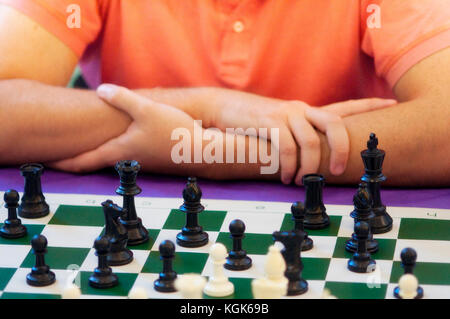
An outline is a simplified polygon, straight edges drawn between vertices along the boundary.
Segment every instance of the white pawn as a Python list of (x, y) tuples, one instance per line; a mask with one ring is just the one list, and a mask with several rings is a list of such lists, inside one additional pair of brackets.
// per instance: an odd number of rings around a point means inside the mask
[(148, 299), (148, 297), (147, 293), (145, 289), (141, 287), (134, 287), (130, 292), (128, 296), (129, 299)]
[(188, 299), (202, 299), (203, 295), (203, 289), (206, 283), (206, 279), (198, 274), (183, 274), (185, 275), (178, 276), (174, 283), (176, 290), (180, 292), (183, 298)]
[(77, 285), (73, 284), (68, 284), (64, 289), (62, 295), (62, 299), (80, 299), (81, 295), (81, 291), (79, 287)]
[(331, 293), (329, 289), (324, 289), (322, 296), (322, 299), (336, 299), (338, 298), (333, 295)]
[(224, 271), (223, 266), (226, 261), (227, 253), (227, 249), (222, 243), (216, 243), (210, 247), (210, 255), (213, 262), (213, 275), (209, 277), (209, 280), (205, 287), (203, 291), (206, 295), (214, 297), (223, 297), (228, 296), (234, 293), (234, 286), (228, 279), (225, 275)]
[(417, 290), (419, 285), (417, 279), (414, 275), (410, 274), (406, 274), (402, 275), (399, 281), (399, 296), (403, 299), (414, 299), (417, 295)]
[(252, 290), (254, 298), (259, 299), (278, 299), (287, 294), (288, 280), (284, 275), (286, 268), (286, 264), (279, 247), (273, 245), (269, 247), (264, 269), (265, 271), (265, 277), (252, 280)]

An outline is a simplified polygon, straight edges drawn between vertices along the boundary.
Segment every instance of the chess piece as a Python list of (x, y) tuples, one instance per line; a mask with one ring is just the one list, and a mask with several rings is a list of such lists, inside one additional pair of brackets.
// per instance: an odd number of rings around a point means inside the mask
[[(412, 248), (404, 248), (401, 252), (400, 256), (401, 260), (401, 263), (404, 270), (404, 274), (412, 274), (413, 276), (413, 271), (415, 267), (417, 258), (417, 254), (415, 250)], [(418, 286), (417, 289), (417, 293), (415, 299), (419, 299), (423, 298), (424, 292), (422, 287)], [(400, 288), (397, 286), (394, 290), (394, 296), (398, 298), (399, 296)]]
[(278, 299), (287, 294), (288, 286), (288, 281), (284, 274), (286, 268), (286, 264), (281, 253), (279, 248), (273, 245), (269, 247), (269, 250), (264, 266), (265, 274), (263, 278), (254, 279), (252, 282), (252, 291), (254, 299)]
[(417, 278), (412, 274), (408, 273), (401, 276), (399, 282), (399, 288), (398, 293), (396, 297), (400, 299), (418, 299), (422, 297), (418, 297), (418, 292), (419, 284)]
[(338, 298), (333, 295), (331, 293), (329, 289), (325, 289), (323, 290), (322, 299), (336, 299)]
[(96, 239), (94, 243), (94, 247), (96, 251), (96, 256), (98, 256), (98, 267), (94, 270), (93, 274), (89, 278), (89, 285), (94, 288), (103, 289), (110, 288), (118, 285), (119, 281), (117, 275), (114, 274), (108, 264), (107, 260), (108, 254), (111, 248), (111, 243), (109, 239), (105, 236), (101, 236)]
[(244, 234), (245, 230), (245, 225), (242, 220), (236, 219), (231, 222), (229, 226), (229, 230), (233, 241), (233, 247), (228, 256), (224, 265), (225, 269), (231, 270), (240, 271), (248, 269), (252, 266), (252, 259), (247, 256), (247, 252), (242, 249), (242, 241), (245, 236)]
[(63, 289), (62, 298), (63, 299), (80, 299), (81, 297), (81, 291), (79, 287), (77, 285), (73, 284), (69, 284)]
[(42, 191), (41, 182), (41, 177), (43, 170), (43, 165), (34, 163), (36, 164), (26, 164), (20, 167), (21, 174), (25, 179), (24, 193), (21, 200), (21, 203), (18, 209), (18, 213), (20, 217), (27, 218), (40, 218), (49, 215), (49, 206), (46, 202)]
[(361, 156), (365, 167), (365, 173), (360, 180), (367, 183), (367, 186), (372, 199), (372, 210), (375, 216), (370, 218), (370, 224), (372, 233), (375, 234), (386, 233), (392, 229), (393, 221), (391, 217), (386, 210), (386, 206), (382, 203), (380, 190), (381, 182), (385, 181), (386, 177), (382, 173), (382, 167), (385, 156), (385, 151), (378, 149), (378, 140), (375, 134), (371, 132), (370, 138), (367, 144), (368, 149), (361, 152)]
[(302, 181), (305, 188), (306, 193), (305, 198), (305, 210), (304, 227), (308, 229), (322, 229), (328, 227), (330, 223), (329, 218), (326, 212), (326, 209), (323, 203), (323, 196), (324, 176), (317, 174), (310, 174), (303, 176)]
[(34, 235), (31, 241), (32, 251), (35, 256), (35, 264), (32, 268), (30, 273), (26, 276), (26, 280), (29, 285), (34, 286), (41, 287), (50, 285), (54, 283), (56, 279), (55, 274), (51, 271), (49, 267), (45, 262), (45, 255), (47, 252), (47, 239), (42, 235)]
[(202, 195), (201, 190), (197, 184), (197, 181), (195, 177), (190, 177), (183, 192), (183, 196), (184, 202), (180, 209), (182, 212), (186, 213), (186, 223), (181, 232), (177, 234), (177, 244), (183, 247), (200, 247), (206, 245), (209, 239), (208, 235), (198, 223), (198, 214), (204, 211), (204, 207), (200, 203)]
[(294, 203), (291, 205), (292, 221), (293, 219), (295, 224), (294, 229), (300, 231), (304, 232), (305, 235), (304, 240), (302, 246), (302, 251), (307, 251), (312, 249), (313, 247), (313, 240), (309, 237), (307, 232), (304, 229), (305, 208), (302, 202), (298, 201)]
[(302, 278), (303, 264), (301, 258), (301, 252), (302, 242), (304, 239), (304, 233), (297, 231), (281, 232), (277, 231), (273, 233), (273, 239), (282, 243), (285, 246), (281, 252), (286, 264), (285, 276), (288, 280), (288, 286), (287, 295), (290, 296), (304, 294), (308, 289), (308, 283)]
[(370, 230), (370, 225), (365, 222), (357, 222), (354, 227), (354, 231), (356, 235), (357, 245), (357, 249), (356, 251), (348, 262), (348, 269), (353, 272), (361, 273), (365, 273), (374, 271), (376, 267), (376, 262), (372, 259), (370, 254), (367, 250), (367, 246), (366, 246)]
[[(366, 183), (362, 182), (359, 186), (358, 192), (353, 196), (354, 209), (350, 215), (354, 220), (355, 223), (362, 221), (366, 222), (370, 224), (370, 220), (375, 216), (372, 210), (371, 199), (370, 194), (366, 187)], [(368, 252), (372, 254), (378, 251), (378, 242), (374, 239), (371, 231), (370, 230), (367, 242), (367, 248)], [(350, 238), (346, 243), (345, 249), (352, 253), (356, 252), (357, 248), (357, 238), (354, 232)]]
[(213, 275), (209, 277), (208, 282), (204, 288), (203, 291), (206, 295), (214, 297), (223, 297), (228, 296), (234, 293), (234, 286), (228, 279), (225, 275), (223, 270), (223, 266), (225, 262), (227, 254), (227, 249), (222, 243), (216, 243), (210, 247), (210, 256), (212, 260), (213, 266)]
[(202, 299), (203, 295), (203, 290), (206, 284), (206, 279), (198, 274), (185, 274), (176, 279), (175, 283), (175, 287), (181, 294), (184, 299)]
[(127, 160), (119, 162), (114, 166), (120, 177), (120, 186), (116, 189), (116, 193), (123, 196), (123, 208), (127, 210), (127, 214), (120, 218), (120, 222), (124, 225), (128, 233), (128, 239), (127, 246), (133, 246), (147, 242), (149, 239), (149, 234), (146, 228), (143, 226), (142, 221), (137, 215), (134, 197), (142, 192), (141, 188), (136, 183), (136, 178), (140, 168), (138, 161), (131, 161)]
[(161, 242), (159, 247), (160, 259), (163, 260), (163, 270), (159, 275), (158, 279), (154, 281), (154, 289), (157, 291), (166, 293), (169, 292), (175, 292), (176, 290), (174, 283), (177, 278), (177, 273), (172, 269), (173, 261), (175, 257), (175, 247), (174, 243), (169, 240), (165, 240)]
[(129, 299), (148, 299), (148, 297), (147, 293), (145, 289), (141, 287), (134, 287), (130, 292), (128, 296)]
[(107, 258), (108, 265), (114, 266), (125, 265), (133, 261), (133, 252), (127, 248), (128, 233), (124, 225), (120, 223), (119, 218), (124, 215), (127, 211), (113, 203), (110, 199), (102, 203), (105, 220), (105, 237), (110, 241), (111, 245)]
[(4, 195), (5, 206), (4, 207), (8, 209), (8, 217), (5, 221), (3, 226), (0, 229), (0, 236), (6, 238), (11, 239), (15, 239), (23, 237), (27, 235), (27, 231), (26, 226), (22, 225), (21, 221), (17, 216), (17, 209), (19, 206), (19, 195), (17, 191), (13, 190), (7, 190)]

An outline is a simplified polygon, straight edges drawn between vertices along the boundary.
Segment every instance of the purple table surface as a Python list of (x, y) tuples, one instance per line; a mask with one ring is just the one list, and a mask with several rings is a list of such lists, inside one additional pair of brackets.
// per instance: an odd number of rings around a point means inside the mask
[[(281, 183), (272, 183), (256, 181), (221, 181), (199, 180), (199, 184), (202, 190), (204, 198), (213, 199), (220, 199), (266, 201), (293, 202), (299, 200), (304, 200), (305, 193), (303, 187), (282, 185)], [(118, 177), (116, 173), (111, 171), (105, 171), (84, 175), (78, 175), (54, 171), (46, 169), (42, 177), (42, 186), (44, 193), (83, 194), (108, 195), (115, 195), (115, 190), (118, 185)], [(382, 188), (382, 200), (385, 205), (390, 206), (437, 208), (450, 209), (450, 188), (429, 189)], [(155, 197), (180, 197), (187, 178), (144, 174), (139, 174), (138, 179), (138, 184), (143, 190), (140, 196)], [(353, 187), (342, 187), (325, 185), (323, 193), (324, 204), (351, 205), (353, 196), (357, 188), (357, 184)], [(0, 190), (15, 189), (23, 192), (24, 180), (18, 168), (0, 168)]]

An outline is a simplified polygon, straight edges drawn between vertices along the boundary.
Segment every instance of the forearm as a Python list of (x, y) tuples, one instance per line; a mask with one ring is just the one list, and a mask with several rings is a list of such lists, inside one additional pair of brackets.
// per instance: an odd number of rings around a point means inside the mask
[(394, 107), (344, 118), (350, 139), (350, 152), (348, 165), (344, 174), (340, 176), (333, 176), (328, 173), (329, 151), (326, 141), (322, 135), (322, 151), (321, 172), (325, 174), (330, 183), (357, 183), (364, 172), (364, 168), (361, 157), (360, 152), (367, 148), (366, 142), (371, 132), (375, 133), (379, 140), (379, 148), (387, 151), (383, 167), (383, 173), (388, 177), (384, 185), (407, 186), (448, 186), (450, 182), (450, 145), (448, 141), (450, 136), (449, 129), (450, 109), (447, 98), (420, 98), (409, 102), (401, 103)]
[(128, 115), (113, 108), (98, 98), (94, 91), (78, 90), (51, 86), (28, 80), (2, 80), (0, 84), (0, 117), (2, 124), (0, 144), (0, 164), (17, 164), (29, 161), (45, 162), (67, 158), (95, 148), (112, 138), (119, 135), (125, 131), (131, 121)]

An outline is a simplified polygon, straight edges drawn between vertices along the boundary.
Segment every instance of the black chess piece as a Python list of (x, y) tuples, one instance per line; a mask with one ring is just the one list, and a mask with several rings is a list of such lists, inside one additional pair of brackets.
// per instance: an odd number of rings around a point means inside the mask
[(29, 218), (40, 218), (45, 216), (49, 214), (49, 206), (46, 202), (42, 190), (41, 181), (41, 177), (43, 170), (43, 165), (34, 163), (35, 164), (26, 164), (20, 167), (21, 175), (25, 178), (24, 193), (21, 200), (21, 203), (18, 209), (18, 213), (20, 217)]
[(89, 278), (89, 285), (95, 288), (102, 289), (111, 288), (118, 285), (119, 281), (117, 276), (113, 273), (111, 268), (108, 266), (107, 257), (111, 247), (111, 244), (108, 238), (104, 236), (101, 236), (96, 239), (94, 243), (94, 247), (96, 251), (96, 256), (98, 256), (98, 267), (94, 269), (93, 274)]
[(204, 211), (204, 208), (200, 201), (201, 201), (202, 194), (201, 190), (197, 184), (197, 179), (194, 177), (190, 177), (183, 191), (183, 196), (184, 202), (180, 209), (182, 212), (186, 213), (186, 223), (181, 232), (176, 235), (177, 244), (183, 247), (200, 247), (206, 245), (209, 240), (209, 236), (198, 223), (198, 214)]
[(391, 217), (386, 210), (386, 206), (382, 203), (380, 190), (381, 182), (385, 181), (387, 177), (382, 174), (382, 167), (385, 156), (385, 151), (377, 148), (378, 144), (378, 140), (375, 134), (371, 132), (370, 138), (367, 144), (368, 149), (361, 152), (361, 156), (365, 167), (365, 173), (360, 180), (367, 183), (367, 186), (372, 199), (372, 209), (375, 216), (371, 217), (370, 222), (371, 230), (373, 234), (386, 233), (392, 229), (393, 221)]
[(34, 235), (31, 241), (32, 251), (36, 259), (35, 264), (32, 268), (30, 273), (26, 276), (26, 280), (29, 285), (34, 286), (41, 287), (50, 285), (54, 283), (56, 278), (55, 274), (51, 271), (49, 267), (45, 262), (45, 255), (47, 252), (47, 239), (42, 235)]
[(308, 289), (308, 282), (302, 278), (303, 264), (301, 258), (301, 249), (304, 238), (304, 232), (294, 230), (287, 232), (281, 232), (277, 231), (273, 233), (273, 239), (282, 243), (285, 246), (281, 252), (286, 263), (286, 267), (285, 276), (288, 280), (288, 288), (287, 295), (290, 296), (304, 294)]
[[(370, 194), (366, 188), (367, 184), (363, 182), (359, 184), (359, 188), (357, 194), (355, 194), (353, 198), (354, 208), (350, 215), (354, 220), (355, 223), (362, 221), (366, 222), (370, 224), (370, 220), (375, 216), (372, 210), (371, 199)], [(370, 230), (367, 242), (367, 250), (372, 254), (378, 251), (378, 242), (374, 239), (371, 231)], [(357, 249), (357, 237), (354, 232), (350, 238), (346, 243), (345, 249), (350, 252), (354, 253)]]
[(303, 185), (304, 185), (306, 194), (305, 197), (305, 209), (304, 227), (307, 229), (322, 229), (328, 227), (330, 223), (329, 218), (326, 212), (326, 209), (323, 203), (323, 188), (325, 179), (322, 175), (316, 174), (309, 174), (302, 177)]
[(128, 234), (124, 225), (119, 221), (120, 217), (127, 213), (126, 209), (119, 207), (110, 200), (108, 200), (102, 203), (105, 220), (105, 232), (104, 236), (110, 241), (111, 247), (107, 257), (108, 265), (114, 266), (125, 265), (133, 261), (133, 252), (127, 248)]
[(242, 248), (242, 241), (245, 236), (244, 234), (245, 230), (245, 225), (242, 220), (236, 219), (231, 222), (229, 226), (230, 236), (233, 241), (233, 247), (226, 259), (224, 266), (226, 269), (231, 270), (240, 271), (248, 269), (252, 266), (252, 259), (247, 256), (247, 252)]
[[(415, 250), (412, 248), (404, 248), (401, 252), (400, 256), (403, 269), (404, 269), (404, 274), (413, 274), (413, 271), (415, 267), (417, 258), (417, 254)], [(419, 286), (417, 289), (417, 295), (414, 299), (419, 299), (423, 298), (424, 293), (423, 288)], [(400, 298), (399, 293), (399, 287), (397, 286), (394, 290), (394, 295), (396, 298)]]
[(291, 207), (292, 219), (295, 223), (294, 230), (304, 232), (304, 239), (302, 245), (302, 251), (307, 251), (312, 249), (313, 247), (313, 240), (309, 237), (307, 232), (304, 230), (304, 226), (305, 208), (302, 202), (298, 201), (294, 203), (293, 203)]
[(354, 229), (356, 235), (357, 243), (357, 249), (356, 251), (348, 262), (348, 269), (353, 272), (361, 273), (365, 273), (374, 271), (376, 267), (376, 262), (372, 259), (370, 254), (367, 250), (367, 242), (370, 231), (370, 225), (367, 223), (362, 221), (356, 223)]
[(127, 245), (130, 246), (138, 245), (147, 242), (149, 239), (149, 234), (146, 228), (143, 226), (141, 218), (138, 217), (136, 212), (134, 196), (140, 194), (142, 190), (136, 183), (136, 178), (140, 168), (138, 161), (131, 161), (127, 160), (119, 162), (114, 166), (120, 177), (120, 186), (116, 189), (116, 193), (123, 196), (123, 208), (127, 210), (127, 213), (120, 220), (127, 230), (128, 234), (128, 241)]
[(23, 237), (27, 235), (27, 228), (23, 225), (22, 225), (21, 221), (17, 216), (17, 209), (19, 205), (19, 193), (15, 190), (7, 190), (4, 195), (5, 206), (4, 207), (8, 209), (8, 217), (5, 221), (3, 226), (0, 229), (0, 236), (6, 238), (11, 239), (15, 239)]
[(172, 264), (173, 266), (173, 260), (175, 257), (175, 246), (173, 242), (169, 240), (163, 240), (159, 246), (160, 258), (163, 262), (163, 267), (162, 271), (159, 275), (158, 279), (154, 281), (154, 290), (161, 292), (175, 292), (176, 290), (174, 283), (177, 277), (177, 273), (173, 269)]

